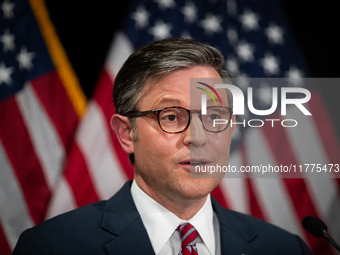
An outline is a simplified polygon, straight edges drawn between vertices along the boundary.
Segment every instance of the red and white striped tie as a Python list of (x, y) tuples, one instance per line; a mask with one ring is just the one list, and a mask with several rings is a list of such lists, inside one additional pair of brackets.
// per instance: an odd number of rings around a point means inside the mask
[(181, 249), (179, 253), (179, 255), (198, 255), (196, 245), (198, 232), (197, 231), (190, 223), (185, 223), (181, 225), (176, 229), (179, 231), (181, 239), (182, 245), (181, 244)]

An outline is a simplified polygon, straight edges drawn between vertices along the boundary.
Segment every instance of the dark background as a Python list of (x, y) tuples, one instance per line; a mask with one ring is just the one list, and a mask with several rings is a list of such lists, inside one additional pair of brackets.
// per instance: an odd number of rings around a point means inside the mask
[[(119, 27), (127, 14), (127, 10), (130, 4), (130, 0), (117, 1), (113, 0), (85, 1), (75, 0), (45, 0), (52, 20), (55, 25), (59, 36), (78, 77), (87, 97), (90, 98), (106, 57), (110, 45), (115, 32)], [(292, 30), (304, 54), (313, 77), (340, 77), (340, 26), (339, 5), (337, 0), (312, 1), (302, 0), (279, 0), (286, 14)], [(334, 86), (319, 85), (322, 97), (330, 114), (340, 139), (340, 120), (339, 116), (340, 104), (339, 96), (340, 92), (340, 86)]]

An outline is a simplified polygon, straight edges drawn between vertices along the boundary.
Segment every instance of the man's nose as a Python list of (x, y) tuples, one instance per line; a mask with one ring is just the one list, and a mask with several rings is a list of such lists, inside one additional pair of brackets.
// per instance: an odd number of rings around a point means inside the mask
[(193, 114), (191, 118), (190, 124), (187, 130), (186, 137), (186, 142), (190, 143), (190, 145), (196, 146), (198, 147), (203, 145), (204, 144), (205, 144), (207, 138), (206, 136), (206, 132), (200, 119), (196, 114)]

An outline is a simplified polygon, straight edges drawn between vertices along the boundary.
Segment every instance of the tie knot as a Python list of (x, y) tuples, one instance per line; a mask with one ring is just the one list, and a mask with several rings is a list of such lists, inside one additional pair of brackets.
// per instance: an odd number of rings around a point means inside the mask
[(196, 245), (198, 233), (194, 226), (193, 226), (189, 223), (184, 223), (178, 227), (178, 230), (180, 234), (182, 245), (182, 249), (185, 247), (189, 248), (190, 246), (190, 251), (194, 245), (194, 249), (196, 249), (195, 245)]

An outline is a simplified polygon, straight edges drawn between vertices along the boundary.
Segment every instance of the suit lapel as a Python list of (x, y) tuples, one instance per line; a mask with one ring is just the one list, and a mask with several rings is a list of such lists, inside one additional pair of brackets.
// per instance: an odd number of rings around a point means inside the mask
[(251, 229), (242, 221), (235, 215), (235, 212), (225, 209), (212, 197), (212, 203), (217, 216), (218, 216), (220, 227), (221, 253), (223, 255), (243, 255), (241, 254), (251, 255), (255, 253), (249, 243), (258, 235), (253, 229)]
[(127, 254), (135, 255), (136, 254), (155, 254), (151, 244), (146, 231), (140, 218), (133, 222), (122, 232), (114, 238), (114, 240), (107, 244), (105, 246), (107, 250), (110, 255)]
[[(133, 201), (130, 191), (131, 181), (128, 181), (118, 193), (106, 202), (101, 225), (102, 229), (112, 234), (112, 240), (104, 246), (110, 255), (123, 254), (155, 254), (143, 223)], [(212, 203), (217, 216), (219, 220), (220, 228), (221, 250), (222, 255), (241, 255), (243, 254), (250, 255), (254, 254), (250, 245), (250, 243), (258, 234), (251, 229), (231, 211), (224, 208), (212, 197)]]
[(101, 228), (109, 232), (113, 235), (113, 240), (105, 245), (105, 246), (109, 254), (129, 254), (133, 255), (138, 254), (154, 254), (153, 249), (146, 230), (143, 224), (140, 216), (133, 201), (130, 191), (131, 182), (127, 182), (119, 192), (107, 201), (103, 214)]

